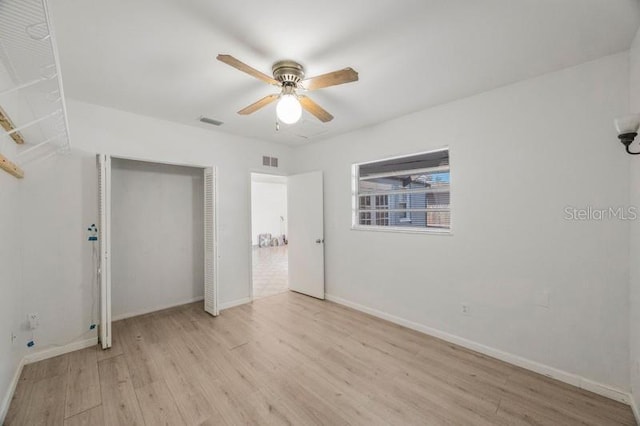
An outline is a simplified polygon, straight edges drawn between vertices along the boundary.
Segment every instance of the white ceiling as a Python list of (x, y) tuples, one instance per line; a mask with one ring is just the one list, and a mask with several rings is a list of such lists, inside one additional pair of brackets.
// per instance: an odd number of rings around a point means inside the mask
[[(207, 0), (109, 0), (51, 0), (51, 5), (60, 54), (65, 90), (68, 97), (190, 125), (294, 145), (299, 145), (383, 121), (391, 118), (628, 49), (640, 22), (639, 0), (330, 0), (320, 1), (280, 0), (269, 2), (254, 0), (217, 1)], [(227, 53), (270, 75), (271, 63), (288, 57), (304, 64), (308, 77), (350, 66), (359, 72), (360, 82), (309, 92), (310, 96), (336, 117), (332, 122), (323, 125), (305, 112), (303, 122), (275, 133), (275, 103), (250, 116), (239, 116), (235, 112), (275, 89), (214, 59), (218, 53)], [(196, 121), (202, 115), (225, 122), (218, 129)]]

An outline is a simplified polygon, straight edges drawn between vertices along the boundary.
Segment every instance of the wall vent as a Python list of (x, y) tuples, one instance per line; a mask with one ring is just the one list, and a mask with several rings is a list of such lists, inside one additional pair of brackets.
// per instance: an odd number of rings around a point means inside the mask
[(204, 123), (213, 125), (218, 126), (222, 125), (223, 123), (223, 122), (210, 118), (202, 116), (199, 119), (199, 121)]
[(272, 167), (278, 167), (278, 158), (274, 157), (264, 156), (262, 158), (262, 164), (263, 166)]

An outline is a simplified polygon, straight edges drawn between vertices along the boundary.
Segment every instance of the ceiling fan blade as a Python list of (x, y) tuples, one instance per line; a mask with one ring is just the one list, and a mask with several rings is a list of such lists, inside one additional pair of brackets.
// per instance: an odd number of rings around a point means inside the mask
[(331, 121), (334, 117), (329, 113), (308, 97), (303, 95), (299, 95), (299, 100), (302, 107), (307, 111), (323, 122), (327, 122)]
[(230, 55), (223, 54), (219, 54), (217, 57), (218, 60), (222, 62), (248, 74), (269, 84), (280, 85), (276, 80), (269, 76), (263, 73), (240, 61), (234, 57)]
[(358, 81), (358, 73), (350, 67), (344, 69), (313, 77), (302, 81), (301, 84), (306, 90), (314, 90), (327, 87)]
[(266, 96), (254, 103), (244, 108), (237, 113), (243, 115), (248, 115), (262, 108), (276, 100), (280, 96), (276, 94), (272, 94), (267, 96)]

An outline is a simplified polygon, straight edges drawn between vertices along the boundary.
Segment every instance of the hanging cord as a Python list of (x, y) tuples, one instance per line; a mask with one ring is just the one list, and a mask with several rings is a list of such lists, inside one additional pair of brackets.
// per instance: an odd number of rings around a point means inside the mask
[[(97, 270), (99, 252), (96, 240), (91, 242), (92, 248), (92, 268), (93, 272), (91, 280), (91, 297), (92, 299), (90, 315), (90, 327), (92, 327), (64, 343), (48, 343), (42, 346), (43, 349), (54, 347), (62, 347), (70, 344), (85, 336), (87, 333), (94, 332), (96, 329), (95, 325), (97, 324), (96, 317), (96, 305), (98, 290), (98, 268)], [(35, 343), (31, 347), (35, 346), (36, 338), (36, 330), (31, 330), (31, 337), (30, 341)]]
[(92, 244), (92, 285), (91, 290), (92, 302), (90, 316), (90, 323), (93, 327), (93, 325), (97, 324), (96, 311), (96, 304), (98, 289), (98, 261), (99, 251), (95, 240)]

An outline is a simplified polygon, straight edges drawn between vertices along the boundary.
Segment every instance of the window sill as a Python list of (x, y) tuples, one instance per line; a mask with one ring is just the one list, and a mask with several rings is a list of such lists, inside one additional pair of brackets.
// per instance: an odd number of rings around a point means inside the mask
[(441, 230), (433, 228), (429, 229), (418, 229), (399, 227), (375, 226), (370, 226), (352, 225), (350, 230), (359, 231), (389, 232), (396, 233), (421, 234), (443, 235), (446, 236), (452, 236), (453, 232), (449, 229), (443, 229)]

